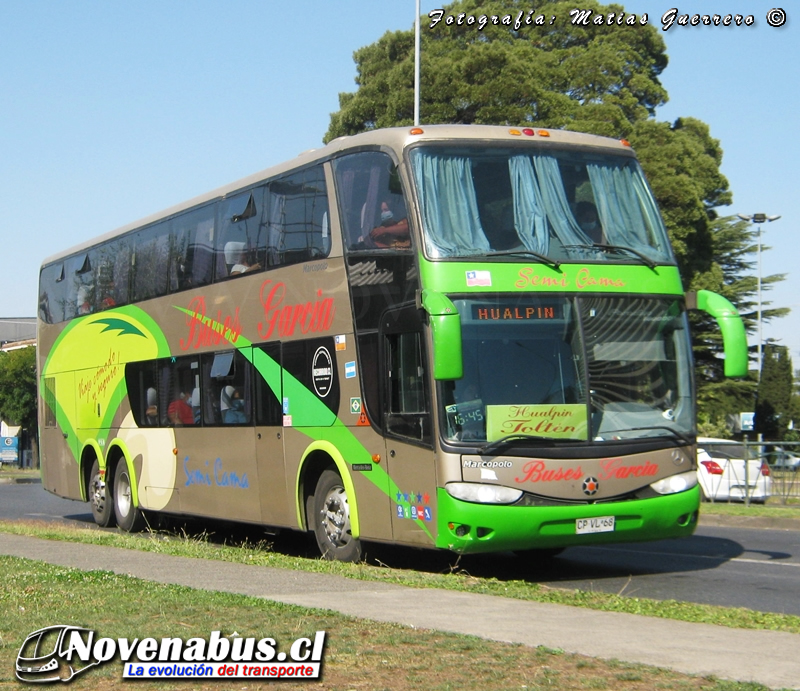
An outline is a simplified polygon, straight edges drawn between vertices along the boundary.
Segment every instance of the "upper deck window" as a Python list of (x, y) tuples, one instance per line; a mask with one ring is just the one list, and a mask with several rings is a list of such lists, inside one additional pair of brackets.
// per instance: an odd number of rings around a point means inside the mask
[(406, 205), (397, 168), (391, 158), (384, 153), (372, 151), (344, 156), (333, 162), (346, 247), (349, 251), (408, 250), (411, 244)]
[(423, 223), (426, 252), (430, 258), (536, 253), (561, 261), (640, 261), (674, 263), (666, 233), (654, 200), (636, 160), (629, 156), (575, 149), (515, 149), (494, 147), (426, 146), (412, 150), (411, 158)]

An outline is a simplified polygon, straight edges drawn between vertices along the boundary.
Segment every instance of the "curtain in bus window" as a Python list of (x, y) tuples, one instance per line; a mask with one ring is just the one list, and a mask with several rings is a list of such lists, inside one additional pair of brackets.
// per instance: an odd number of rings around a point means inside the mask
[(581, 230), (573, 216), (564, 187), (557, 159), (551, 156), (537, 156), (533, 156), (533, 164), (539, 184), (542, 200), (548, 217), (559, 240), (565, 245), (593, 245), (592, 240)]
[(426, 247), (431, 256), (456, 256), (474, 254), (476, 249), (487, 252), (491, 249), (481, 225), (469, 157), (441, 156), (422, 154), (414, 157), (414, 164), (419, 191), (423, 221), (426, 231)]
[(546, 217), (540, 189), (534, 173), (533, 164), (528, 156), (512, 156), (509, 160), (509, 168), (511, 176), (513, 201), (514, 221), (516, 232), (525, 247), (534, 252), (542, 254), (547, 254), (549, 247), (549, 237)]
[(587, 164), (587, 170), (597, 202), (597, 211), (608, 242), (612, 244), (627, 246), (651, 257), (653, 247), (647, 236), (650, 229), (658, 226), (659, 222), (657, 211), (651, 201), (651, 197), (642, 179), (630, 167), (606, 166)]

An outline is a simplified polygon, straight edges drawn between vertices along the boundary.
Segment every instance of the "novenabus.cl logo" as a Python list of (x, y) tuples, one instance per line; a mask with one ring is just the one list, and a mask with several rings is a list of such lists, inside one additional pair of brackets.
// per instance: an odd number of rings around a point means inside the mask
[(77, 674), (100, 663), (100, 659), (91, 659), (83, 660), (73, 655), (75, 648), (74, 638), (91, 632), (87, 629), (74, 626), (56, 625), (37, 630), (27, 636), (18, 653), (16, 663), (16, 677), (22, 681), (36, 683), (48, 683), (56, 681), (68, 682)]
[(319, 679), (325, 647), (326, 631), (316, 631), (313, 638), (301, 637), (294, 640), (284, 651), (274, 638), (243, 637), (236, 633), (225, 636), (218, 630), (211, 631), (207, 638), (193, 637), (186, 640), (178, 637), (148, 638), (95, 638), (95, 631), (75, 626), (55, 625), (33, 632), (25, 640), (17, 656), (15, 676), (23, 682), (40, 683), (70, 680), (77, 674), (91, 667), (114, 660), (123, 664), (122, 678), (155, 679), (167, 677), (251, 678), (255, 677), (277, 679)]

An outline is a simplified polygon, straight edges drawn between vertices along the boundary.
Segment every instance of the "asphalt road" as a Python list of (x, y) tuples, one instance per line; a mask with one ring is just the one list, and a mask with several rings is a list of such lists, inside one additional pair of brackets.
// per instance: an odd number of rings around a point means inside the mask
[[(800, 615), (800, 531), (708, 526), (701, 525), (694, 536), (688, 539), (632, 544), (571, 548), (558, 557), (543, 563), (533, 564), (509, 554), (457, 559), (453, 554), (369, 544), (366, 549), (367, 558), (395, 567), (442, 572), (456, 567), (476, 577), (494, 577), (502, 580), (521, 579), (553, 586), (624, 594), (628, 596), (663, 600), (667, 599)], [(62, 521), (87, 527), (94, 525), (88, 504), (61, 499), (44, 491), (39, 484), (0, 485), (0, 518), (9, 520), (32, 519)], [(231, 542), (242, 536), (253, 540), (255, 528), (228, 524), (214, 524), (212, 533), (219, 539)], [(288, 537), (279, 539), (275, 548), (294, 554), (315, 555), (303, 537), (290, 533)]]

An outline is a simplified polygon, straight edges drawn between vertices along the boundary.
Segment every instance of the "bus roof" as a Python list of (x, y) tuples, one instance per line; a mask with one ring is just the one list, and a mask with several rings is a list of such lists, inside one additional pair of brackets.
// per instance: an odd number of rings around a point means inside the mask
[(385, 146), (399, 152), (411, 145), (426, 141), (430, 142), (479, 141), (496, 143), (501, 142), (537, 141), (595, 148), (616, 149), (622, 152), (632, 153), (626, 141), (583, 133), (532, 127), (518, 127), (487, 125), (422, 125), (416, 127), (408, 126), (373, 130), (362, 133), (336, 138), (322, 148), (305, 151), (296, 157), (123, 226), (102, 235), (90, 239), (48, 257), (42, 263), (42, 267), (91, 248), (113, 238), (168, 218), (190, 209), (234, 193), (285, 173), (332, 157), (341, 152), (364, 147)]

